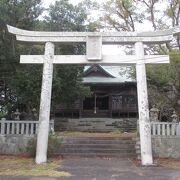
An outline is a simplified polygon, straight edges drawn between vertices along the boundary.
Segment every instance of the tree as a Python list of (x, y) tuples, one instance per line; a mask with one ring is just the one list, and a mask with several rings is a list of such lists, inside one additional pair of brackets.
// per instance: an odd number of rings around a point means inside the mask
[[(168, 0), (164, 1), (158, 0), (110, 0), (103, 4), (103, 16), (100, 21), (101, 25), (102, 23), (108, 24), (108, 29), (113, 29), (119, 31), (133, 31), (137, 30), (139, 26), (145, 23), (149, 22), (152, 26), (152, 30), (158, 30), (167, 29), (179, 25), (180, 19), (180, 7), (179, 0)], [(150, 54), (168, 54), (168, 48), (170, 52), (171, 64), (169, 65), (160, 65), (155, 67), (150, 65), (147, 66), (148, 89), (149, 93), (150, 107), (154, 104), (158, 105), (158, 107), (163, 106), (169, 104), (174, 108), (180, 113), (180, 104), (178, 104), (180, 97), (180, 81), (179, 83), (180, 75), (180, 64), (179, 60), (180, 54), (178, 49), (180, 49), (180, 44), (179, 37), (176, 37), (176, 41), (171, 44), (167, 44), (167, 49), (162, 46), (156, 46), (152, 45), (145, 48), (145, 53)], [(166, 7), (161, 6), (162, 8), (157, 7), (162, 4)], [(131, 74), (135, 75), (135, 73), (131, 71)], [(130, 70), (135, 69), (134, 67)]]
[[(25, 111), (30, 114), (33, 107), (38, 108), (39, 106), (40, 95), (42, 74), (42, 65), (19, 65), (19, 59), (18, 54), (44, 54), (44, 46), (40, 45), (37, 45), (17, 43), (13, 40), (15, 49), (14, 54), (15, 55), (14, 60), (16, 63), (15, 70), (13, 76), (14, 77), (10, 76), (11, 80), (8, 84), (8, 88), (12, 90), (15, 98), (12, 109), (17, 107), (21, 109), (21, 111)], [(52, 31), (85, 31), (87, 27), (84, 25), (86, 18), (86, 13), (81, 4), (74, 6), (67, 1), (69, 0), (62, 0), (54, 4), (56, 5), (51, 5), (48, 11), (48, 15), (46, 16), (44, 20), (29, 20), (30, 24), (25, 27), (26, 23), (26, 20), (21, 22), (20, 28), (39, 30)], [(62, 102), (67, 102), (70, 106), (74, 100), (84, 98), (84, 96), (89, 94), (89, 88), (82, 85), (81, 81), (82, 81), (83, 66), (63, 66), (59, 65), (54, 67), (53, 88), (52, 99), (52, 103), (53, 107)], [(55, 54), (85, 54), (85, 44), (67, 44), (65, 45), (56, 45)], [(33, 28), (29, 26), (33, 24)], [(16, 9), (19, 10), (21, 11), (21, 9)]]
[[(42, 12), (41, 1), (39, 0), (1, 0), (0, 3), (0, 109), (1, 111), (5, 111), (10, 110), (17, 101), (17, 98), (16, 91), (12, 86), (12, 82), (15, 81), (15, 77), (17, 70), (19, 67), (19, 52), (23, 50), (24, 51), (25, 51), (25, 47), (19, 46), (15, 40), (15, 38), (8, 33), (6, 25), (8, 24), (21, 28), (29, 29), (33, 29), (34, 22), (41, 13)], [(26, 51), (29, 51), (29, 48), (26, 48)]]
[[(89, 88), (84, 86), (81, 82), (82, 81), (82, 77), (84, 66), (66, 65), (54, 65), (54, 71), (52, 97), (52, 103), (55, 107), (59, 102), (68, 104), (70, 106), (74, 101), (78, 99), (82, 99), (89, 94)], [(48, 16), (45, 17), (47, 23), (46, 25), (48, 30), (55, 31), (84, 31), (88, 28), (85, 24), (87, 17), (87, 15), (82, 3), (75, 5), (70, 4), (68, 0), (61, 0), (54, 3), (56, 4), (49, 6)], [(56, 45), (56, 54), (67, 54), (65, 55), (71, 54), (76, 55), (85, 53), (85, 44), (80, 44), (70, 44), (60, 45)]]
[(46, 19), (48, 24), (49, 30), (54, 31), (83, 31), (85, 30), (85, 26), (84, 24), (87, 17), (87, 15), (85, 11), (85, 9), (83, 9), (81, 4), (79, 4), (75, 6), (71, 4), (70, 4), (68, 0), (59, 0), (61, 1), (56, 1), (54, 5), (50, 5), (48, 12), (48, 16), (46, 16)]
[(103, 5), (104, 13), (102, 20), (103, 20), (108, 24), (110, 25), (110, 28), (113, 28), (117, 30), (118, 31), (134, 31), (136, 30), (135, 25), (136, 22), (140, 23), (142, 22), (143, 14), (137, 12), (137, 9), (133, 1), (134, 0), (112, 0), (108, 1)]
[[(171, 1), (169, 0), (168, 3), (168, 5), (165, 11), (165, 15), (169, 18), (171, 19), (171, 23), (172, 27), (179, 26), (180, 24), (180, 4), (179, 0), (171, 0)], [(180, 38), (178, 37), (177, 36), (176, 42), (179, 50), (180, 50)]]

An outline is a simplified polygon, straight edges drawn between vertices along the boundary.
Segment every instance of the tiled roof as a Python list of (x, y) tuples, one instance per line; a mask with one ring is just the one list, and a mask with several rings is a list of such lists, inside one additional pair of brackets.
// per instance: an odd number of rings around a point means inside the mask
[[(127, 68), (128, 68), (130, 67), (120, 66), (101, 66), (102, 68), (110, 74), (116, 78), (104, 77), (84, 77), (83, 79), (83, 83), (98, 84), (115, 84), (129, 82), (136, 82), (134, 78), (133, 80), (132, 76), (131, 78), (127, 70)], [(90, 67), (88, 66), (86, 66), (85, 69), (85, 71)]]

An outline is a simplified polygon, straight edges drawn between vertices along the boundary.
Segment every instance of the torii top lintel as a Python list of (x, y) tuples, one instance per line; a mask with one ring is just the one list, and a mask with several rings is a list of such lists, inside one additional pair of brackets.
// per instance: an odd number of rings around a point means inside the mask
[(146, 44), (155, 43), (162, 43), (169, 42), (173, 39), (173, 35), (174, 36), (180, 35), (180, 26), (175, 27), (167, 30), (146, 32), (136, 33), (138, 32), (48, 32), (34, 31), (30, 31), (24, 30), (7, 25), (8, 29), (9, 32), (16, 35), (17, 40), (21, 41), (32, 42), (64, 42), (62, 43), (69, 42), (85, 42), (87, 41), (87, 37), (96, 36), (102, 37), (102, 43), (105, 44), (132, 44), (136, 42), (142, 42)]

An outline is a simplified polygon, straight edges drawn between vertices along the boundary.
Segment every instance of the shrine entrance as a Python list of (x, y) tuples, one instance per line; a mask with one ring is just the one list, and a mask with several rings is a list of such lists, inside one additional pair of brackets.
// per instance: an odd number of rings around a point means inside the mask
[(105, 93), (101, 93), (93, 92), (94, 93), (90, 96), (92, 97), (86, 97), (84, 101), (83, 102), (83, 106), (82, 113), (83, 117), (108, 117), (109, 107), (109, 95)]
[(94, 94), (90, 97), (86, 97), (84, 101), (83, 102), (83, 110), (93, 110), (94, 112), (95, 114), (96, 112), (96, 110), (108, 110), (109, 106), (109, 96), (107, 94), (103, 93), (98, 93), (94, 92)]
[[(153, 165), (151, 138), (151, 129), (149, 116), (148, 99), (147, 90), (146, 73), (145, 64), (149, 63), (154, 64), (169, 63), (169, 56), (163, 55), (144, 55), (144, 44), (157, 44), (168, 43), (173, 39), (173, 35), (176, 35), (180, 33), (180, 27), (176, 27), (172, 29), (163, 31), (136, 33), (138, 32), (41, 32), (27, 31), (8, 26), (9, 32), (16, 35), (17, 40), (29, 42), (38, 42), (45, 43), (45, 55), (23, 55), (19, 58), (21, 63), (27, 63), (43, 64), (43, 73), (39, 119), (39, 126), (37, 139), (36, 162), (39, 164), (47, 161), (47, 152), (48, 138), (49, 124), (50, 112), (51, 94), (52, 86), (53, 64), (100, 64), (123, 65), (135, 65), (136, 67), (137, 90), (138, 100), (139, 124), (141, 156), (142, 165)], [(54, 55), (54, 43), (71, 43), (73, 42), (79, 43), (82, 42), (86, 43), (86, 55)], [(102, 55), (102, 44), (120, 44), (124, 45), (129, 44), (134, 45), (135, 55), (131, 55), (122, 57), (121, 55)], [(99, 105), (99, 107), (103, 107)]]

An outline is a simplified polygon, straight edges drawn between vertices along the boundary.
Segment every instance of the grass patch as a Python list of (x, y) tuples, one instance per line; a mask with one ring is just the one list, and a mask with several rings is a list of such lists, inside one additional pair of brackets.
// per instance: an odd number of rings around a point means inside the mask
[(60, 177), (64, 176), (67, 177), (72, 175), (68, 172), (60, 171), (56, 170), (61, 166), (59, 164), (60, 162), (61, 161), (54, 158), (51, 158), (48, 162), (44, 164), (38, 165), (34, 162), (34, 159), (25, 157), (7, 156), (0, 156), (0, 175), (20, 176), (43, 176), (56, 177)]
[(180, 159), (178, 158), (179, 159), (167, 158), (157, 158), (156, 160), (155, 158), (155, 163), (156, 163), (161, 166), (169, 168), (178, 169), (180, 169)]
[[(180, 169), (180, 158), (174, 159), (176, 158), (154, 158), (154, 164), (157, 164), (159, 166), (168, 168), (173, 169)], [(133, 161), (132, 159), (132, 163), (136, 166), (141, 166), (141, 160), (134, 159)]]
[[(60, 137), (53, 135), (54, 136), (50, 135), (48, 138), (48, 145), (47, 156), (48, 158), (53, 157), (54, 153), (56, 152), (56, 150), (60, 148), (60, 145), (61, 147), (63, 143), (63, 139), (64, 138)], [(30, 154), (31, 157), (35, 158), (36, 152), (36, 150), (37, 138), (31, 138), (28, 142), (26, 147), (26, 151)]]
[(115, 135), (119, 136), (122, 136), (123, 133), (119, 130), (116, 130), (109, 133), (113, 136), (117, 136)]

